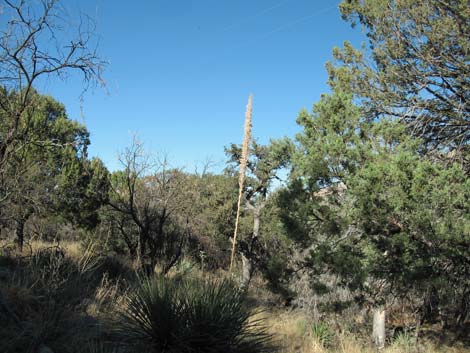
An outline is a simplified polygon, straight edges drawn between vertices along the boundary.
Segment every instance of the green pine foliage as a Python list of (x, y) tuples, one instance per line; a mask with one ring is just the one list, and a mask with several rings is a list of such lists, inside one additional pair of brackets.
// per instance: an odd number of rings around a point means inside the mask
[(334, 61), (327, 64), (332, 94), (323, 95), (311, 113), (302, 110), (297, 120), (303, 131), (296, 137), (297, 151), (293, 156), (290, 186), (279, 197), (280, 214), (286, 230), (299, 247), (311, 250), (303, 265), (311, 270), (317, 283), (318, 276), (325, 272), (339, 276), (340, 284), (352, 290), (359, 302), (383, 303), (392, 298), (405, 300), (416, 309), (422, 319), (434, 320), (437, 316), (450, 317), (459, 325), (463, 325), (470, 312), (468, 300), (470, 284), (466, 275), (469, 271), (470, 214), (469, 203), (470, 196), (468, 155), (469, 135), (468, 59), (469, 9), (466, 1), (391, 1), (345, 0), (339, 5), (343, 17), (354, 25), (360, 23), (368, 37), (369, 48), (356, 49), (349, 43), (333, 50)]
[(421, 299), (421, 306), (430, 291), (438, 292), (442, 307), (452, 308), (452, 316), (457, 319), (469, 310), (464, 299), (468, 294), (466, 274), (470, 271), (468, 264), (468, 245), (470, 241), (470, 182), (464, 168), (458, 163), (443, 164), (429, 156), (422, 156), (421, 140), (410, 137), (400, 121), (386, 120), (368, 121), (361, 118), (360, 110), (354, 105), (350, 94), (335, 92), (331, 95), (326, 95), (314, 106), (313, 113), (301, 112), (298, 121), (305, 130), (297, 136), (298, 151), (295, 156), (290, 188), (284, 192), (280, 202), (286, 229), (297, 242), (312, 249), (307, 264), (318, 274), (328, 271), (339, 274), (343, 285), (370, 295), (371, 301), (384, 302), (389, 294), (401, 297), (412, 294)]

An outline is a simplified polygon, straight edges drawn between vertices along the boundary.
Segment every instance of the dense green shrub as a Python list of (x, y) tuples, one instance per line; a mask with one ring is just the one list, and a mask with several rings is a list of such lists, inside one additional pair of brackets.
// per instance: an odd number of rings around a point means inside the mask
[(244, 297), (234, 284), (228, 281), (206, 281), (186, 278), (180, 279), (172, 279), (161, 277), (150, 279), (144, 279), (134, 293), (128, 296), (126, 305), (117, 324), (121, 342), (139, 352), (248, 352), (252, 353), (261, 352), (273, 352), (273, 348), (270, 342), (270, 337), (263, 328), (259, 320), (251, 320), (252, 312), (244, 303)]

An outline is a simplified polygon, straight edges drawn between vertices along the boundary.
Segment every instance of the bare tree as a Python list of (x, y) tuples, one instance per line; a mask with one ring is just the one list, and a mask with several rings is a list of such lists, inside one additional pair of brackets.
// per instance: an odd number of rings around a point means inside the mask
[[(83, 16), (77, 26), (70, 25), (71, 21), (67, 18), (66, 13), (57, 0), (40, 0), (36, 1), (14, 0), (0, 0), (0, 120), (0, 179), (2, 179), (12, 154), (19, 149), (21, 145), (28, 142), (29, 123), (36, 104), (35, 95), (35, 85), (41, 79), (54, 77), (64, 80), (72, 71), (77, 71), (82, 74), (86, 89), (91, 85), (103, 84), (102, 72), (106, 62), (100, 59), (96, 51), (96, 42), (94, 34), (94, 24), (90, 17)], [(9, 192), (2, 187), (0, 201), (8, 198)]]
[(134, 138), (131, 146), (125, 149), (119, 157), (123, 170), (115, 173), (112, 178), (112, 191), (109, 204), (114, 214), (115, 224), (127, 245), (132, 256), (136, 254), (138, 262), (141, 266), (150, 261), (152, 267), (158, 262), (163, 265), (163, 272), (167, 272), (171, 266), (175, 264), (181, 254), (187, 231), (185, 225), (189, 222), (185, 219), (186, 209), (192, 203), (188, 198), (186, 176), (180, 169), (170, 168), (166, 158), (161, 159), (155, 158), (145, 152), (143, 145), (138, 139)]

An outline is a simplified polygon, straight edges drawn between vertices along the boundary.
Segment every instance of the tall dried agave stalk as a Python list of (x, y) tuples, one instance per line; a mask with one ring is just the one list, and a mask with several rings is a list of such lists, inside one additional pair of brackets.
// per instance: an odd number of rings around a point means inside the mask
[(238, 229), (240, 215), (241, 203), (243, 192), (244, 187), (247, 164), (249, 155), (249, 147), (251, 138), (252, 118), (252, 103), (253, 97), (251, 94), (249, 97), (245, 115), (244, 138), (242, 148), (242, 152), (240, 160), (239, 189), (236, 220), (235, 225), (232, 248), (230, 263), (230, 273), (232, 270), (234, 261)]

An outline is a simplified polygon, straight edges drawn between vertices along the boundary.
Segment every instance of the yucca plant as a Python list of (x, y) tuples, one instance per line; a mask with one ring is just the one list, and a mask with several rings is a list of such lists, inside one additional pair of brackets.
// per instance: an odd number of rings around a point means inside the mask
[(319, 342), (322, 347), (326, 348), (330, 347), (333, 343), (334, 338), (334, 334), (326, 323), (315, 323), (311, 325), (311, 330), (312, 336)]
[(393, 339), (393, 347), (394, 347), (403, 351), (404, 352), (409, 353), (407, 352), (412, 352), (414, 347), (416, 347), (415, 342), (416, 342), (415, 337), (411, 335), (409, 331), (405, 331), (400, 333)]
[(178, 353), (207, 352), (242, 353), (273, 352), (273, 347), (270, 343), (270, 335), (266, 333), (259, 320), (250, 320), (252, 313), (244, 304), (243, 294), (229, 281), (206, 281), (186, 278), (180, 279), (172, 279), (161, 277), (150, 279), (144, 279), (135, 292), (129, 295), (124, 309), (117, 324), (119, 339), (131, 351), (155, 353), (159, 352)]

